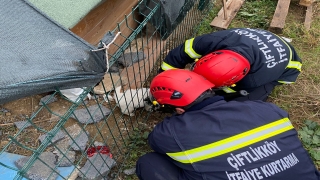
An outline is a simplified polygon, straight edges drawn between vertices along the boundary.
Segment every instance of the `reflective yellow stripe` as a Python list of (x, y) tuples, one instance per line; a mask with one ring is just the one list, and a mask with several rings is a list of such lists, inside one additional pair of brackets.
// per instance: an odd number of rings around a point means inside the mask
[(190, 39), (185, 41), (185, 53), (189, 55), (190, 58), (195, 59), (199, 58), (202, 56), (198, 54), (197, 54), (192, 47), (193, 45), (194, 38)]
[[(279, 37), (284, 44), (286, 44), (286, 45), (288, 48), (290, 52), (290, 57), (289, 55), (290, 59), (289, 62), (286, 68), (291, 68), (299, 70), (297, 71), (301, 71), (302, 64), (300, 63), (302, 62), (297, 61), (293, 61), (292, 58), (292, 51), (290, 47), (287, 43), (287, 41), (275, 34), (274, 34), (275, 36)], [(285, 81), (277, 81), (280, 83), (287, 84), (291, 84), (295, 82)]]
[(224, 92), (228, 93), (232, 93), (236, 92), (236, 91), (228, 87), (223, 87), (221, 88)]
[[(302, 63), (297, 61), (289, 61), (289, 62), (286, 68), (289, 68), (298, 69), (296, 70), (301, 71)], [(279, 80), (278, 82), (284, 84), (292, 84), (295, 82), (289, 81), (283, 81)]]
[(286, 43), (286, 45), (288, 48), (290, 52), (290, 57), (289, 55), (290, 59), (288, 60), (290, 60), (286, 68), (293, 68), (298, 70), (301, 71), (302, 64), (301, 63), (297, 61), (293, 61), (292, 58), (292, 51), (290, 47), (287, 43), (287, 41), (282, 38), (281, 38), (277, 35), (275, 34), (273, 34), (280, 38), (285, 45)]
[(301, 71), (302, 63), (297, 61), (291, 61), (293, 60), (289, 61), (289, 62), (286, 68), (293, 68), (298, 70)]
[(294, 128), (288, 118), (284, 118), (262, 126), (256, 128), (219, 141), (209, 144), (196, 148), (180, 152), (172, 153), (167, 153), (171, 158), (182, 163), (193, 163), (211, 158), (225, 154), (242, 148), (264, 140), (290, 130)]
[(279, 36), (275, 34), (272, 34), (278, 37), (288, 48), (290, 53), (289, 57), (289, 61), (293, 60), (292, 59), (292, 51), (290, 47), (287, 43), (287, 41), (286, 41), (282, 38)]
[(162, 70), (166, 71), (164, 70), (174, 69), (178, 69), (174, 67), (164, 62), (163, 62), (161, 66)]
[(278, 81), (279, 83), (286, 84), (293, 84), (295, 82), (287, 81)]

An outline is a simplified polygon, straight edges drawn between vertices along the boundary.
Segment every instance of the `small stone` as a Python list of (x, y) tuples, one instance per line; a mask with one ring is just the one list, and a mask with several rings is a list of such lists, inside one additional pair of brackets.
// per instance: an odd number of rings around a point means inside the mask
[(57, 99), (56, 97), (52, 97), (52, 95), (48, 95), (44, 96), (44, 97), (40, 99), (39, 105), (43, 105), (44, 103), (49, 104), (58, 100)]
[(0, 108), (0, 112), (2, 113), (6, 113), (10, 111), (4, 108)]
[(6, 112), (5, 115), (7, 116), (11, 116), (11, 113), (10, 112)]
[(65, 167), (72, 166), (75, 160), (75, 152), (70, 150), (69, 149), (70, 143), (70, 139), (68, 138), (66, 138), (56, 143), (56, 147), (55, 147), (53, 152), (56, 156), (57, 157), (57, 161), (56, 164), (60, 167)]
[(54, 154), (57, 156), (57, 160), (56, 164), (60, 167), (68, 167), (73, 165), (75, 160), (75, 153), (74, 151), (62, 150), (60, 150), (64, 153), (60, 153), (60, 151), (56, 150), (55, 152), (54, 150)]
[(105, 146), (105, 144), (101, 142), (95, 141), (94, 144), (95, 147), (100, 146)]
[(19, 129), (21, 130), (23, 127), (26, 128), (32, 125), (29, 121), (17, 121), (19, 122), (14, 122), (15, 126)]
[(79, 176), (87, 180), (89, 180), (102, 179), (106, 177), (110, 171), (110, 169), (116, 165), (116, 162), (110, 157), (107, 155), (98, 153), (88, 158), (85, 164), (80, 170)]
[(85, 150), (88, 140), (89, 139), (87, 134), (89, 134), (88, 132), (84, 132), (78, 124), (74, 124), (73, 126), (69, 126), (66, 130), (70, 136), (65, 137), (68, 138), (69, 142), (69, 144), (72, 148), (72, 149), (76, 151), (81, 150)]
[[(66, 136), (65, 131), (64, 133), (61, 129), (60, 131), (58, 131), (56, 135), (52, 138), (49, 144), (50, 146), (53, 142), (54, 143), (62, 139)], [(44, 140), (48, 134), (49, 133), (41, 135), (38, 139), (39, 139), (42, 144)]]
[(90, 106), (87, 108), (79, 109), (75, 110), (71, 117), (77, 120), (81, 123), (85, 124), (89, 123), (93, 123), (101, 121), (103, 118), (104, 117), (110, 114), (111, 110), (101, 105), (96, 104), (91, 106)]
[(86, 149), (86, 147), (88, 140), (88, 135), (87, 137), (88, 132), (86, 132), (82, 131), (80, 134), (73, 138), (72, 142), (70, 143), (72, 148), (77, 151), (79, 150), (83, 150), (82, 151)]
[(135, 174), (136, 168), (130, 168), (132, 169), (127, 169), (123, 171), (125, 175), (131, 175)]
[(107, 72), (114, 73), (118, 73), (119, 71), (119, 65), (116, 63), (113, 64), (113, 65), (109, 67), (109, 71)]
[[(59, 170), (55, 168), (55, 163), (56, 159), (54, 154), (50, 152), (45, 152), (41, 154), (31, 167), (26, 173), (27, 178), (33, 180), (56, 180), (56, 179), (58, 176), (57, 171), (59, 174)], [(15, 165), (20, 169), (26, 164), (30, 157), (24, 157), (22, 158), (21, 158), (15, 162)], [(55, 172), (51, 169), (53, 169), (57, 172)], [(41, 159), (42, 161), (38, 160)]]
[(131, 66), (136, 62), (137, 62), (146, 58), (146, 57), (142, 51), (137, 51), (139, 52), (132, 52), (126, 53), (119, 57), (118, 62), (125, 67), (127, 67)]

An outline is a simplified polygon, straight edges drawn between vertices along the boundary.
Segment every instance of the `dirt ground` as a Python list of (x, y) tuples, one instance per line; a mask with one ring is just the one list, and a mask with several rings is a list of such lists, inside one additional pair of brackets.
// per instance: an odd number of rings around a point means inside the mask
[(286, 24), (291, 27), (284, 28), (284, 34), (292, 35), (291, 31), (297, 31), (298, 28), (301, 31), (299, 35), (293, 38), (292, 44), (296, 49), (303, 63), (302, 71), (295, 84), (285, 86), (276, 88), (275, 93), (268, 100), (287, 110), (289, 112), (291, 120), (297, 129), (301, 128), (303, 125), (305, 120), (309, 119), (320, 123), (320, 93), (318, 77), (320, 72), (318, 67), (319, 57), (314, 54), (312, 49), (316, 50), (319, 46), (319, 29), (312, 28), (315, 22), (319, 22), (320, 12), (320, 3), (315, 3), (313, 7), (313, 20), (311, 24), (311, 29), (307, 33), (302, 27), (305, 19), (306, 7), (300, 6), (298, 1), (296, 0), (291, 3), (288, 15), (286, 19)]
[[(55, 94), (57, 101), (54, 102), (47, 105), (49, 109), (43, 108), (37, 113), (35, 117), (31, 116), (42, 106), (39, 105), (40, 99), (47, 94), (42, 94), (24, 98), (1, 105), (0, 120), (0, 127), (2, 132), (1, 139), (1, 149), (7, 144), (9, 140), (9, 136), (13, 136), (17, 134), (20, 130), (15, 126), (14, 122), (20, 121), (24, 121), (28, 118), (31, 118), (34, 123), (37, 127), (32, 126), (24, 129), (22, 132), (20, 132), (16, 138), (19, 142), (31, 148), (35, 148), (39, 146), (39, 142), (38, 137), (46, 132), (42, 131), (48, 131), (54, 128), (58, 123), (60, 119), (56, 114), (63, 116), (67, 111), (71, 107), (72, 103), (59, 95), (60, 94)], [(15, 145), (13, 145), (8, 148), (9, 152), (15, 153), (23, 155), (31, 155), (32, 152), (24, 148), (20, 148)], [(74, 119), (70, 118), (65, 122), (64, 127), (68, 127), (78, 122)], [(84, 129), (88, 130), (91, 135), (96, 135), (93, 125), (89, 125)], [(96, 100), (86, 100), (87, 106), (95, 104)], [(115, 120), (111, 120), (107, 122), (109, 122), (110, 126), (114, 126)], [(104, 134), (109, 130), (106, 128), (104, 128), (100, 131)], [(97, 141), (103, 142), (100, 136), (94, 139)], [(102, 97), (98, 97), (100, 102), (104, 99)], [(112, 108), (105, 103), (103, 104), (108, 108)], [(120, 113), (115, 110), (114, 114)], [(84, 108), (80, 104), (79, 108)]]

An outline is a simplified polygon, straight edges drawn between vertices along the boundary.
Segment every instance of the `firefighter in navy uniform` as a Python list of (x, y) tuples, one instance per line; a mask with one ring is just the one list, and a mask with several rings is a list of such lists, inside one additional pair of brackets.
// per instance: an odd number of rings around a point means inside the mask
[(251, 180), (319, 180), (319, 173), (308, 154), (300, 142), (296, 131), (290, 122), (287, 112), (273, 104), (261, 101), (225, 101), (222, 96), (216, 96), (212, 90), (215, 86), (203, 77), (198, 74), (188, 70), (179, 69), (166, 71), (159, 74), (151, 81), (150, 91), (155, 105), (159, 110), (166, 109), (176, 110), (176, 115), (166, 118), (155, 127), (148, 137), (149, 144), (154, 151), (141, 156), (136, 165), (136, 175), (143, 180)]
[(300, 59), (292, 46), (282, 38), (268, 31), (258, 29), (242, 28), (234, 28), (215, 32), (203, 35), (187, 40), (182, 44), (169, 52), (161, 66), (159, 72), (170, 69), (183, 68), (188, 64), (194, 63), (192, 70), (208, 79), (220, 89), (227, 93), (233, 93), (243, 89), (250, 93), (248, 96), (235, 99), (240, 101), (245, 100), (261, 100), (265, 101), (276, 85), (287, 84), (294, 83), (300, 73), (302, 64)]

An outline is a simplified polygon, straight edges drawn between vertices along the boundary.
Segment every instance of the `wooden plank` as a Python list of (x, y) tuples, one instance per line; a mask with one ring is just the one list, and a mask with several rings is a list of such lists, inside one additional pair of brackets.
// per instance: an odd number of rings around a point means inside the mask
[(149, 76), (160, 55), (162, 50), (163, 50), (166, 43), (166, 41), (165, 40), (161, 40), (159, 35), (155, 36), (152, 36), (154, 37), (147, 39), (147, 37), (143, 37), (142, 42), (143, 40), (144, 47), (143, 45), (142, 50), (146, 56), (146, 59), (140, 61), (136, 63), (132, 66), (125, 68), (119, 75), (128, 81), (124, 83), (123, 89), (132, 89), (141, 88), (144, 84)]
[[(227, 29), (233, 19), (236, 15), (239, 10), (244, 2), (246, 1), (244, 0), (228, 0), (226, 3), (226, 7), (222, 7), (218, 14), (213, 20), (210, 24), (210, 26), (215, 27), (219, 29)], [(225, 20), (224, 15), (224, 8), (226, 9), (228, 13), (227, 12), (227, 17)]]
[[(108, 54), (114, 54), (119, 48), (127, 39), (132, 33), (137, 26), (138, 26), (138, 22), (133, 19), (133, 14), (129, 16), (127, 16), (127, 23), (123, 23), (119, 26), (119, 30), (121, 33), (121, 35), (116, 39), (114, 43), (110, 45), (108, 52)], [(106, 27), (104, 28), (100, 28), (96, 34), (92, 34), (92, 36), (88, 36), (84, 37), (90, 39), (89, 43), (90, 42), (96, 44), (97, 44), (102, 37), (101, 37), (97, 34), (102, 34), (108, 32), (103, 30), (105, 29), (107, 30), (111, 30)], [(124, 18), (123, 16), (122, 20)], [(110, 56), (109, 58), (111, 58)], [(104, 33), (101, 33), (102, 32)]]
[(286, 16), (287, 16), (290, 4), (290, 0), (278, 0), (278, 3), (272, 20), (269, 27), (269, 31), (276, 33), (282, 33), (285, 24)]
[(299, 5), (307, 7), (311, 6), (315, 0), (300, 0), (299, 3)]
[(97, 26), (105, 17), (110, 15), (112, 11), (113, 8), (118, 5), (115, 0), (106, 0), (101, 4), (97, 6), (97, 7), (93, 9), (81, 20), (72, 28), (70, 30), (76, 34), (81, 37), (84, 37), (87, 33), (91, 31), (93, 27)]
[(312, 6), (308, 6), (306, 12), (305, 20), (304, 25), (307, 31), (308, 30), (309, 30), (311, 26), (312, 18), (312, 7), (314, 6), (310, 5)]
[[(120, 1), (116, 0), (105, 0), (102, 4), (98, 6), (87, 14), (78, 24), (70, 30), (88, 42), (96, 46), (102, 38), (108, 31), (112, 30), (117, 27), (117, 23), (122, 21), (125, 16), (123, 15), (128, 14), (132, 11), (132, 7), (134, 7), (139, 1), (125, 0)], [(128, 37), (132, 32), (130, 28), (134, 29), (137, 25), (137, 22), (133, 20), (131, 15), (128, 20), (128, 25), (131, 28), (122, 27), (123, 31), (122, 30), (122, 35)], [(121, 44), (121, 41), (116, 42)]]
[(226, 6), (226, 0), (222, 0), (223, 6), (224, 16), (224, 20), (226, 20), (228, 15), (228, 12)]

